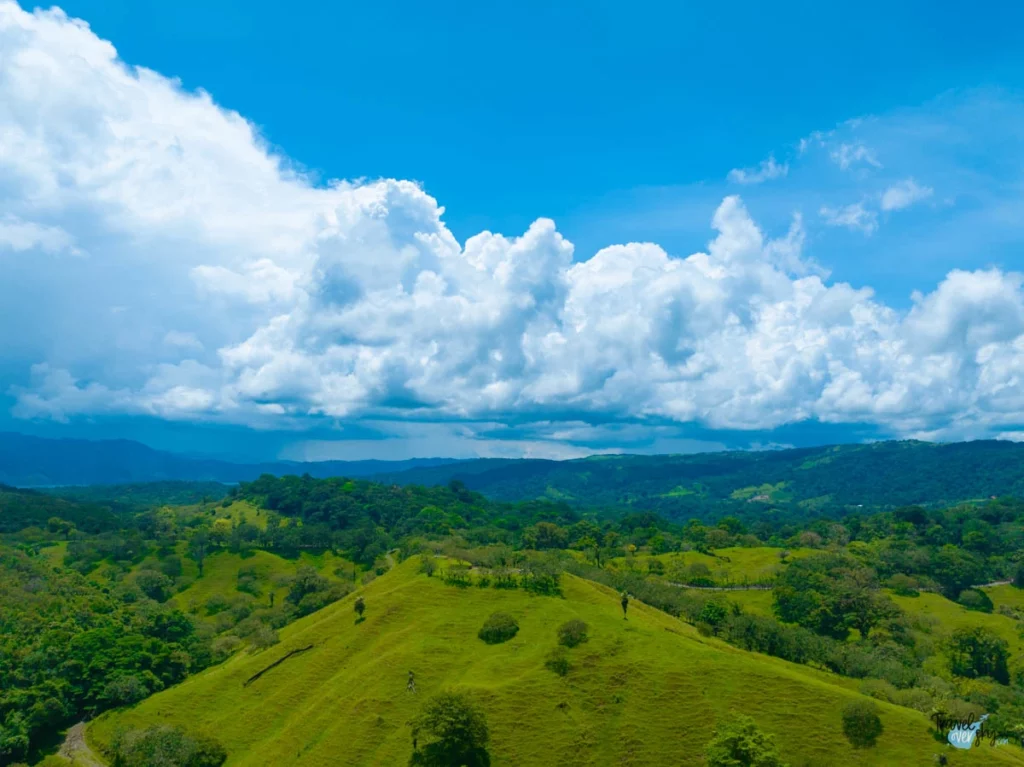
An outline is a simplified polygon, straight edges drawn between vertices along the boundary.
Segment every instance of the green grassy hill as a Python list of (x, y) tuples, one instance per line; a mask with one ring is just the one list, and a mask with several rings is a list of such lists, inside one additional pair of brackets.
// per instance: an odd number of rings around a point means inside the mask
[[(475, 696), (486, 713), (492, 733), (491, 752), (493, 766), (702, 765), (702, 750), (716, 724), (732, 710), (752, 714), (762, 728), (776, 735), (783, 753), (793, 767), (817, 765), (933, 765), (933, 754), (942, 750), (954, 765), (1024, 765), (1024, 753), (1014, 747), (984, 747), (958, 753), (933, 741), (925, 715), (880, 702), (885, 731), (875, 748), (855, 751), (840, 732), (842, 706), (860, 696), (853, 681), (729, 647), (652, 608), (635, 603), (624, 622), (615, 592), (567, 575), (563, 582), (564, 598), (533, 596), (523, 592), (471, 587), (461, 589), (418, 573), (416, 559), (407, 561), (358, 592), (366, 598), (366, 620), (356, 624), (351, 596), (281, 630), (281, 643), (255, 655), (243, 653), (129, 709), (104, 715), (88, 728), (93, 745), (107, 744), (117, 728), (169, 723), (206, 729), (229, 750), (228, 765), (404, 765), (412, 751), (407, 723), (427, 697), (444, 688), (459, 687)], [(556, 644), (556, 627), (573, 617), (589, 623), (591, 640), (569, 652), (573, 669), (563, 679), (545, 668), (544, 661)], [(503, 645), (486, 645), (475, 636), (486, 617), (497, 610), (513, 614), (521, 627), (517, 637)], [(283, 662), (246, 687), (245, 681), (291, 651), (311, 645), (311, 649)], [(409, 670), (416, 672), (418, 692), (405, 690)]]

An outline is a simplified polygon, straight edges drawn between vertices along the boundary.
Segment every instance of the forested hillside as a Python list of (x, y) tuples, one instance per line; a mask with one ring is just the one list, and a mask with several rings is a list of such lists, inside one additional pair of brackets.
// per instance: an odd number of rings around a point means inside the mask
[(510, 501), (545, 497), (583, 506), (626, 507), (656, 511), (670, 516), (693, 515), (724, 504), (738, 510), (745, 506), (797, 508), (812, 513), (834, 513), (857, 507), (888, 508), (913, 504), (938, 504), (1003, 495), (1024, 496), (1024, 445), (999, 440), (944, 444), (908, 441), (757, 452), (735, 452), (655, 456), (598, 456), (565, 462), (536, 460), (486, 460), (411, 470), (374, 478), (401, 484), (443, 484), (454, 478), (488, 497)]

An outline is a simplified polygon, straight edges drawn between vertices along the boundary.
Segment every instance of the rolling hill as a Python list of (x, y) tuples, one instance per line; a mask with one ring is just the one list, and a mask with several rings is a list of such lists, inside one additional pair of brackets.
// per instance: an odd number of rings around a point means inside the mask
[[(935, 752), (944, 751), (952, 765), (1024, 765), (1020, 749), (984, 746), (960, 753), (934, 742), (925, 715), (881, 702), (885, 731), (874, 748), (854, 750), (842, 735), (841, 710), (859, 697), (857, 682), (728, 646), (655, 609), (635, 602), (624, 621), (614, 591), (568, 575), (563, 582), (564, 598), (532, 596), (523, 592), (471, 587), (460, 589), (419, 573), (414, 557), (361, 589), (367, 607), (364, 622), (354, 621), (353, 595), (281, 630), (281, 643), (258, 654), (240, 654), (130, 708), (106, 714), (88, 726), (88, 739), (99, 750), (119, 729), (168, 723), (206, 730), (227, 748), (229, 765), (404, 765), (412, 752), (408, 723), (426, 698), (443, 689), (457, 688), (474, 696), (486, 714), (491, 732), (490, 754), (493, 766), (702, 765), (702, 750), (716, 724), (733, 711), (751, 713), (763, 729), (776, 735), (783, 755), (792, 767), (819, 765), (932, 765)], [(590, 640), (568, 652), (572, 668), (564, 678), (545, 668), (545, 659), (556, 644), (556, 627), (574, 617), (589, 624)], [(487, 646), (475, 636), (486, 617), (497, 610), (513, 614), (521, 628), (514, 640)], [(408, 671), (416, 672), (417, 692), (405, 689)]]

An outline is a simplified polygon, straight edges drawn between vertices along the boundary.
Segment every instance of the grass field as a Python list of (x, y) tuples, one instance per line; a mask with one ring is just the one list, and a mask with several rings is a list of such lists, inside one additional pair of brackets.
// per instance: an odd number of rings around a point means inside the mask
[[(648, 572), (650, 559), (660, 560), (665, 568), (665, 579), (672, 580), (673, 572), (699, 562), (707, 566), (716, 582), (725, 583), (759, 582), (770, 579), (781, 566), (779, 554), (783, 549), (771, 547), (731, 547), (717, 550), (714, 556), (694, 551), (669, 553), (656, 555), (640, 554), (630, 557), (620, 557), (609, 561), (610, 566), (619, 569), (635, 568), (644, 573)], [(790, 560), (805, 557), (818, 551), (810, 548), (787, 549)]]
[(983, 589), (991, 599), (996, 607), (1004, 606), (1024, 610), (1024, 589), (1018, 589), (1011, 585), (999, 585), (1001, 586), (989, 587)]
[(1017, 622), (1010, 618), (996, 613), (985, 613), (968, 610), (938, 594), (922, 592), (919, 597), (904, 597), (892, 595), (893, 599), (901, 609), (911, 615), (931, 617), (936, 623), (936, 633), (946, 635), (959, 628), (978, 626), (983, 626), (990, 629), (1008, 642), (1011, 656), (1019, 658), (1024, 650), (1024, 641), (1019, 634)]
[(256, 549), (247, 554), (239, 554), (228, 552), (218, 552), (207, 557), (204, 563), (203, 577), (198, 577), (198, 569), (194, 562), (188, 560), (185, 573), (196, 578), (191, 585), (171, 598), (170, 602), (187, 611), (191, 605), (202, 605), (213, 595), (218, 594), (229, 598), (237, 593), (238, 573), (244, 569), (254, 570), (263, 587), (262, 601), (268, 601), (270, 593), (274, 593), (275, 600), (282, 600), (289, 590), (287, 582), (300, 566), (311, 566), (329, 580), (352, 582), (353, 564), (329, 552), (318, 554), (302, 553), (294, 559), (282, 557), (263, 550)]
[[(861, 696), (836, 677), (725, 645), (652, 608), (635, 603), (624, 622), (615, 593), (595, 584), (566, 575), (563, 598), (537, 597), (518, 591), (455, 587), (417, 573), (417, 562), (411, 559), (359, 590), (366, 602), (365, 622), (355, 623), (351, 596), (282, 630), (281, 643), (257, 655), (241, 654), (129, 709), (104, 715), (89, 726), (88, 736), (96, 746), (108, 742), (116, 727), (172, 723), (202, 727), (219, 739), (229, 751), (228, 765), (404, 766), (411, 752), (408, 722), (428, 696), (444, 688), (461, 688), (476, 697), (489, 719), (493, 767), (553, 767), (625, 765), (703, 765), (702, 751), (715, 725), (732, 710), (751, 714), (763, 729), (775, 734), (790, 766), (933, 765), (933, 755), (942, 749), (953, 765), (1024, 765), (1024, 753), (1015, 747), (981, 747), (965, 753), (942, 747), (932, 739), (925, 716), (911, 710), (880, 703), (885, 730), (875, 749), (853, 750), (840, 732), (842, 706)], [(563, 679), (545, 668), (544, 660), (556, 644), (556, 627), (572, 617), (589, 623), (591, 640), (569, 652), (573, 669)], [(485, 645), (475, 635), (488, 615), (499, 610), (513, 614), (521, 627), (517, 637), (503, 645)], [(290, 651), (309, 645), (314, 648), (281, 664), (247, 687), (242, 683)], [(418, 692), (406, 692), (409, 670), (416, 672)]]

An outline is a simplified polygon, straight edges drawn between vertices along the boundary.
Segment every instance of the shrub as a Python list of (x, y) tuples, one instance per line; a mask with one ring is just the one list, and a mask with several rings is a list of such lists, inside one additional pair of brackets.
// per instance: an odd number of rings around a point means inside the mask
[(437, 562), (435, 557), (431, 554), (422, 554), (420, 562), (419, 571), (425, 574), (429, 577), (433, 576), (437, 569)]
[(993, 603), (987, 594), (979, 589), (966, 589), (960, 593), (958, 603), (969, 610), (990, 613), (993, 611), (994, 607)]
[(561, 625), (557, 631), (559, 644), (571, 648), (588, 641), (588, 627), (586, 623), (578, 619), (573, 619)]
[(898, 691), (890, 682), (884, 680), (874, 679), (866, 679), (860, 686), (860, 692), (869, 697), (887, 702), (893, 702)]
[(264, 624), (260, 624), (249, 636), (252, 651), (257, 651), (262, 650), (277, 644), (280, 640), (277, 631)]
[(931, 694), (926, 690), (917, 687), (903, 690), (897, 690), (891, 701), (898, 705), (927, 713), (931, 710), (934, 704), (934, 700)]
[(883, 726), (878, 713), (878, 707), (874, 702), (863, 700), (850, 703), (843, 710), (842, 714), (843, 730), (844, 734), (854, 747), (861, 748), (873, 746), (883, 731)]
[(519, 629), (517, 622), (511, 615), (499, 612), (491, 615), (477, 634), (480, 639), (489, 644), (500, 644), (515, 637)]
[(545, 667), (559, 676), (563, 677), (567, 675), (571, 668), (567, 653), (563, 648), (555, 648), (548, 656), (545, 662)]
[(888, 585), (896, 595), (907, 597), (918, 597), (920, 594), (917, 581), (909, 576), (901, 573), (892, 576), (888, 581)]
[(255, 597), (261, 596), (262, 592), (260, 585), (260, 577), (254, 568), (244, 568), (238, 571), (236, 589), (241, 592), (247, 593)]
[(177, 767), (218, 767), (227, 759), (227, 753), (219, 743), (208, 736), (188, 732), (180, 728), (165, 725), (116, 733), (111, 744), (110, 751), (113, 767), (151, 767), (155, 765), (173, 765)]
[(146, 679), (136, 674), (120, 674), (111, 679), (104, 688), (101, 697), (112, 705), (117, 706), (131, 705), (143, 699), (156, 689), (160, 689), (164, 686), (152, 673), (146, 672), (150, 678)]
[(223, 594), (215, 593), (208, 598), (205, 605), (206, 615), (211, 616), (228, 609), (232, 605)]
[(236, 651), (240, 648), (243, 643), (241, 639), (235, 636), (227, 635), (228, 636), (217, 637), (211, 644), (211, 654), (213, 663), (219, 663), (231, 656)]

